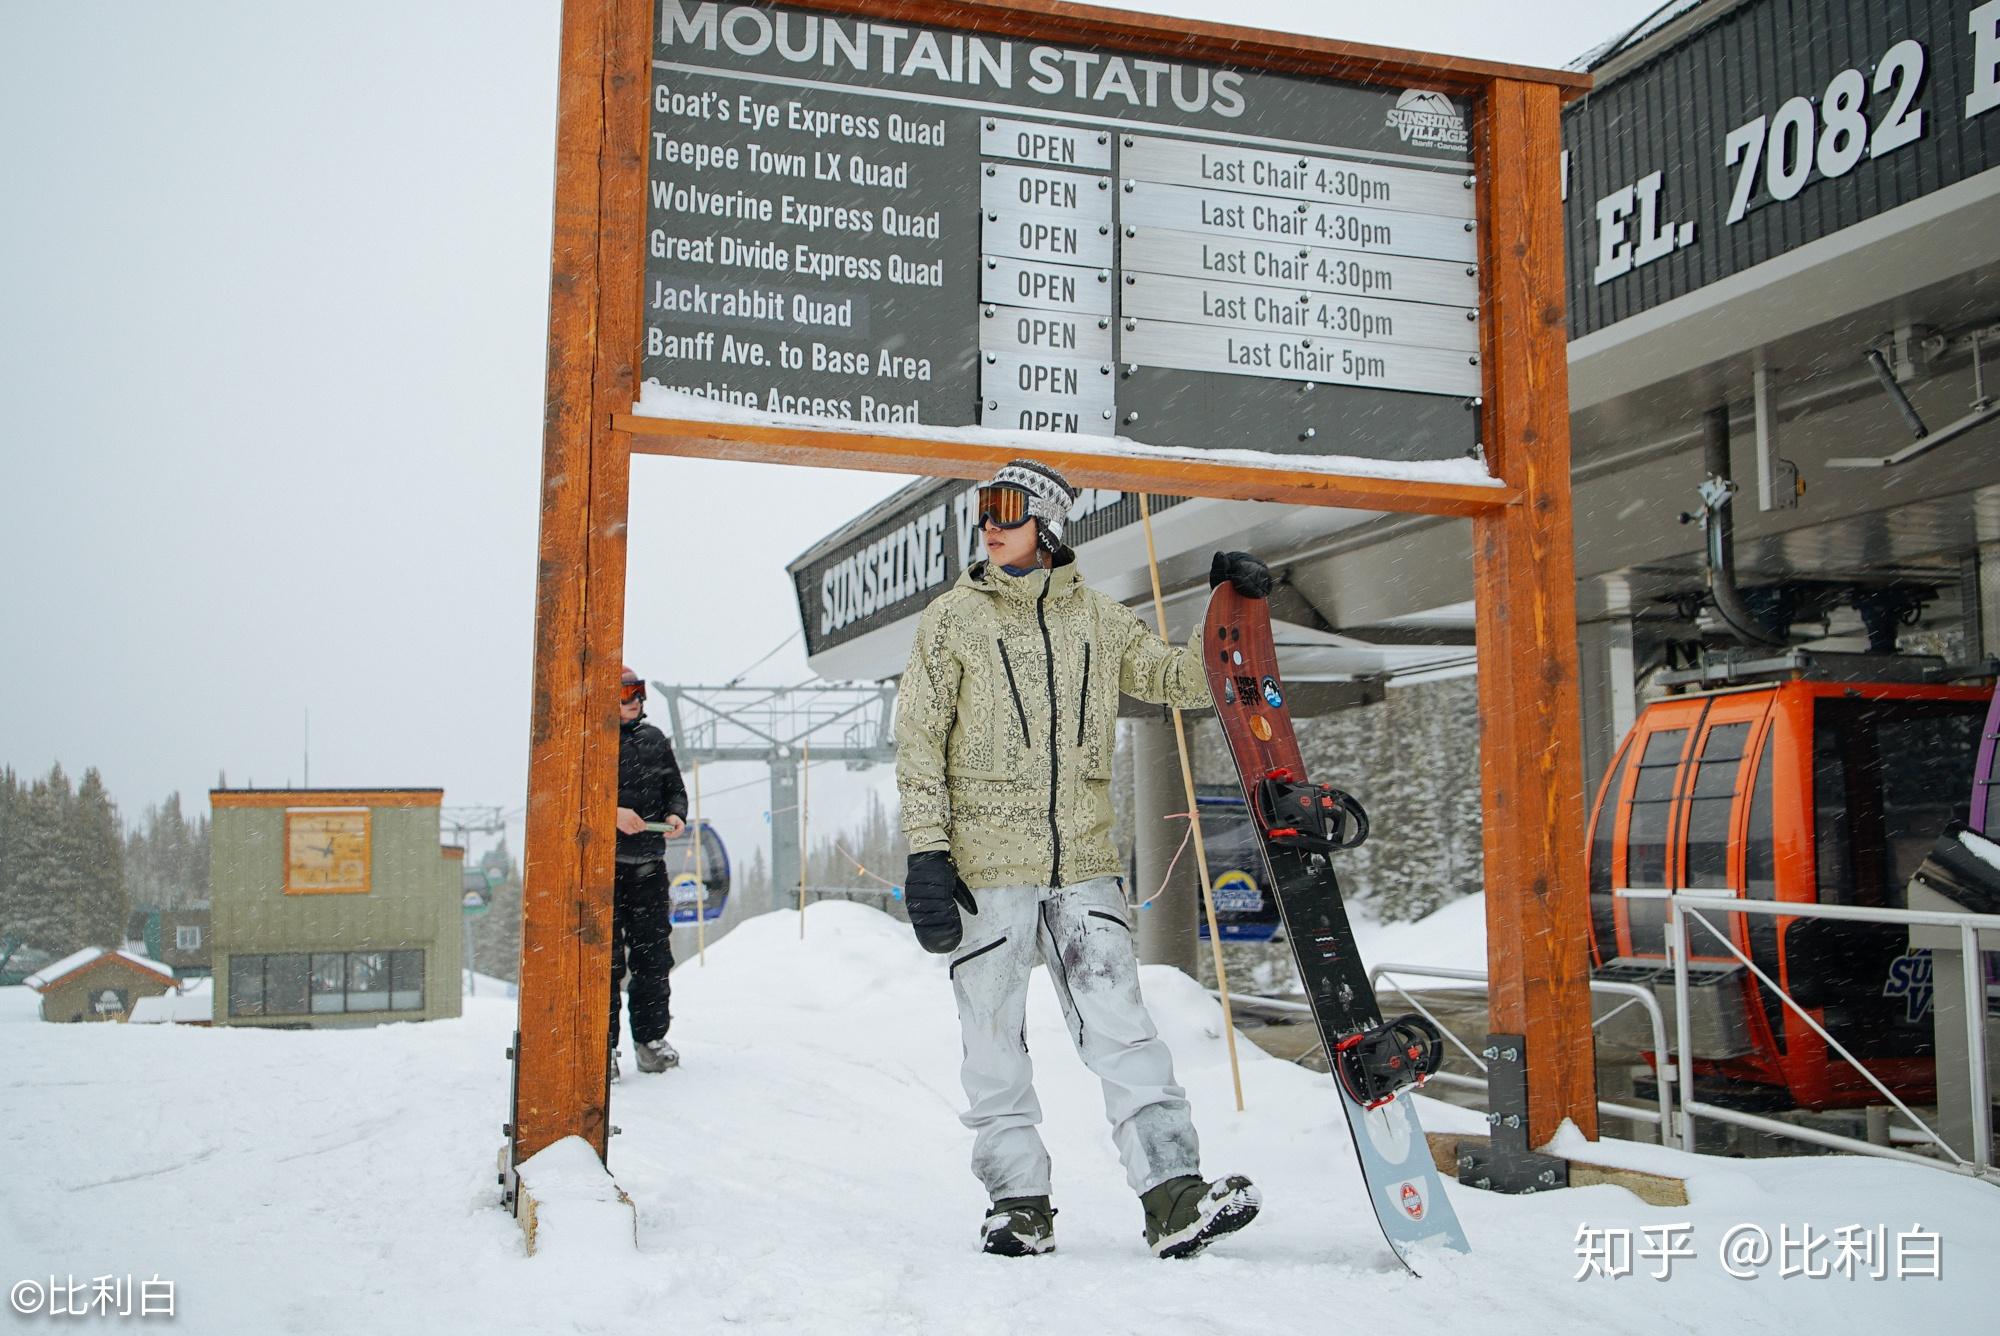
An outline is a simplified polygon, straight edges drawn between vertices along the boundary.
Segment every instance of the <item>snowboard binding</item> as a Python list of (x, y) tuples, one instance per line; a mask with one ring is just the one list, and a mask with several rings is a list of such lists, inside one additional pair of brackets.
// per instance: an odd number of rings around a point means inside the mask
[(1436, 1027), (1421, 1017), (1411, 1013), (1347, 1037), (1336, 1044), (1332, 1059), (1333, 1070), (1355, 1102), (1370, 1110), (1390, 1102), (1402, 1090), (1420, 1085), (1442, 1065), (1442, 1035)]
[(1369, 820), (1360, 803), (1349, 794), (1326, 785), (1301, 781), (1288, 767), (1271, 770), (1258, 782), (1254, 797), (1258, 817), (1272, 843), (1323, 854), (1358, 847), (1368, 836)]

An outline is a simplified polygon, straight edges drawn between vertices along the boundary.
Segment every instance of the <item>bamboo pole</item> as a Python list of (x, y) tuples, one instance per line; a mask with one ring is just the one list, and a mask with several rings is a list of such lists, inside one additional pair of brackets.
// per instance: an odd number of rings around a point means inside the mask
[[(1198, 798), (1193, 778), (1181, 710), (1171, 709), (1203, 902), (1212, 948), (1237, 1111), (1245, 1109), (1234, 1031), (1230, 994), (1199, 813)], [(1138, 495), (1159, 634), (1164, 641), (1168, 636), (1148, 496), (1143, 490)]]
[(800, 877), (798, 902), (799, 916), (799, 936), (802, 941), (805, 935), (805, 920), (807, 877), (809, 857), (807, 800), (809, 779), (810, 755), (809, 742), (802, 745), (798, 808)]
[(695, 868), (697, 880), (697, 935), (699, 964), (705, 968), (705, 874), (704, 843), (701, 822), (701, 762), (697, 759), (694, 763), (694, 824)]

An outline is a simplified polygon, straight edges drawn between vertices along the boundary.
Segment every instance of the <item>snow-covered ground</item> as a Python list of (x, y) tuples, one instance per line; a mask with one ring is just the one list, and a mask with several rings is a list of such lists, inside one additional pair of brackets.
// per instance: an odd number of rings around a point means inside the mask
[[(1480, 971), (1487, 969), (1485, 896), (1483, 891), (1450, 902), (1416, 922), (1382, 922), (1370, 915), (1365, 902), (1355, 907), (1352, 923), (1361, 958), (1373, 965), (1399, 964)], [(1425, 987), (1452, 987), (1452, 981), (1422, 978)], [(1402, 980), (1421, 977), (1398, 974)]]
[[(1517, 1199), (1449, 1188), (1476, 1252), (1431, 1259), (1420, 1282), (1401, 1273), (1366, 1212), (1329, 1078), (1266, 1057), (1242, 1040), (1246, 1112), (1234, 1112), (1217, 1005), (1184, 975), (1149, 967), (1143, 983), (1195, 1105), (1209, 1169), (1247, 1172), (1266, 1188), (1266, 1212), (1252, 1228), (1191, 1263), (1152, 1260), (1102, 1122), (1095, 1085), (1073, 1057), (1046, 979), (1034, 981), (1028, 1025), (1057, 1173), (1059, 1253), (1032, 1260), (987, 1259), (975, 1251), (983, 1198), (966, 1168), (951, 995), (941, 962), (918, 951), (906, 927), (864, 906), (829, 902), (810, 909), (803, 943), (791, 912), (753, 919), (675, 975), (679, 1072), (627, 1080), (614, 1090), (612, 1167), (639, 1207), (637, 1248), (524, 1258), (518, 1227), (496, 1204), (494, 1157), (506, 1103), (511, 1002), (480, 991), (461, 1021), (350, 1031), (254, 1032), (154, 1026), (40, 1025), (26, 989), (0, 989), (7, 1078), (0, 1091), (0, 1261), (6, 1281), (159, 1275), (176, 1283), (177, 1330), (191, 1333), (720, 1331), (1286, 1333), (1365, 1325), (1470, 1326), (1485, 1336), (1576, 1331), (1877, 1333), (1909, 1325), (1913, 1311), (1982, 1329), (1992, 1316), (1991, 1258), (2000, 1255), (2000, 1188), (1910, 1166), (1847, 1158), (1740, 1162), (1604, 1142), (1589, 1156), (1687, 1177), (1691, 1206), (1656, 1209), (1609, 1185)], [(1942, 1279), (1781, 1278), (1776, 1255), (1748, 1282), (1730, 1278), (1717, 1250), (1736, 1225), (1831, 1237), (1843, 1226), (1934, 1232), (1942, 1249)], [(1635, 1275), (1579, 1280), (1578, 1228), (1633, 1232)], [(1656, 1282), (1638, 1230), (1686, 1224), (1693, 1253)], [(1428, 1124), (1471, 1131), (1477, 1116), (1424, 1101)]]

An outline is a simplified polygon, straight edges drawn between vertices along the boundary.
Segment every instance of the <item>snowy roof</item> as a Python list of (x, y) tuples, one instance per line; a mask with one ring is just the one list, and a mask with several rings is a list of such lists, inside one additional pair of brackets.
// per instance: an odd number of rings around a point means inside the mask
[(1667, 0), (1638, 23), (1599, 43), (1566, 64), (1567, 69), (1588, 72), (1594, 71), (1621, 53), (1627, 51), (1668, 26), (1687, 13), (1706, 4), (1709, 0)]
[(100, 947), (87, 947), (39, 970), (24, 981), (27, 986), (41, 993), (69, 976), (98, 963), (103, 956), (119, 956), (125, 964), (159, 975), (170, 984), (175, 979), (171, 967), (127, 950), (109, 952)]

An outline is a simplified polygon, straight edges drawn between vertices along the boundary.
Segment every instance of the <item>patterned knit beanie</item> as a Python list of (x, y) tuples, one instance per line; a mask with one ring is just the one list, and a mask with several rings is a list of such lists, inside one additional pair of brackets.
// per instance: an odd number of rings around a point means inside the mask
[(1014, 487), (1029, 497), (1029, 514), (1038, 520), (1038, 544), (1052, 555), (1060, 551), (1065, 523), (1076, 494), (1064, 478), (1053, 469), (1036, 461), (1022, 459), (1012, 461), (997, 472), (989, 485)]

